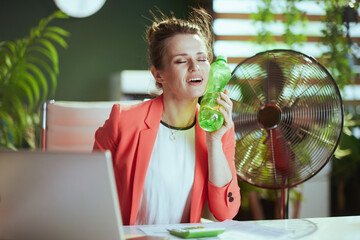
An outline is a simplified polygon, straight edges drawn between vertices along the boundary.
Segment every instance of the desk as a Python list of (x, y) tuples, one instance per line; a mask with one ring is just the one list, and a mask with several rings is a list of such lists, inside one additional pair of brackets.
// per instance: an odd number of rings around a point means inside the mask
[[(313, 240), (320, 240), (324, 239), (329, 240), (333, 239), (340, 240), (360, 240), (360, 216), (347, 216), (343, 217), (312, 218), (302, 219), (270, 220), (248, 221), (231, 221), (196, 224), (177, 224), (173, 226), (203, 225), (211, 227), (218, 227), (222, 225), (226, 227), (226, 232), (213, 239), (230, 240), (237, 240), (242, 239), (246, 240), (255, 239), (290, 239)], [(143, 235), (144, 233), (141, 229), (151, 228), (152, 226), (124, 226), (124, 231), (126, 235)], [(171, 236), (171, 239), (179, 239), (166, 233), (166, 228), (173, 225), (157, 225), (152, 227), (163, 228), (163, 232), (155, 235), (164, 236)]]

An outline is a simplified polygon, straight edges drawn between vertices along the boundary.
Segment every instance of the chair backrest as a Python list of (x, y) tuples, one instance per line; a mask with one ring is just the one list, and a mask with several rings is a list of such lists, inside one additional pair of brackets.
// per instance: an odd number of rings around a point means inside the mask
[(41, 147), (43, 151), (79, 152), (91, 152), (93, 147), (95, 131), (104, 124), (105, 120), (108, 118), (113, 105), (116, 103), (127, 104), (134, 104), (140, 102), (140, 100), (122, 101), (113, 102), (111, 101), (91, 102), (71, 101), (56, 101), (52, 100), (43, 104), (42, 119), (42, 132)]

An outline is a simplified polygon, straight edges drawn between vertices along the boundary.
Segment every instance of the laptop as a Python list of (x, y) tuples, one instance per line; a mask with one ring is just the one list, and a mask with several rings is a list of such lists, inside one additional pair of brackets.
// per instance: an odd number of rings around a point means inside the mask
[(93, 239), (102, 239), (125, 240), (124, 235), (110, 152), (100, 153), (66, 153), (29, 151), (23, 150), (21, 151), (0, 151), (0, 239)]

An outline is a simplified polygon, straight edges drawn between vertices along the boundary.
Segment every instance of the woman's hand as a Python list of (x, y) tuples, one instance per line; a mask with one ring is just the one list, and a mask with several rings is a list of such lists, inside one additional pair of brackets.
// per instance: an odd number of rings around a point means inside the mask
[(231, 129), (233, 125), (232, 116), (232, 109), (233, 105), (227, 90), (225, 90), (224, 93), (220, 93), (220, 98), (217, 99), (217, 101), (222, 107), (219, 108), (224, 118), (224, 122), (220, 129), (216, 131), (206, 133), (206, 138), (208, 150), (209, 172), (209, 181), (215, 185), (215, 186), (222, 187), (229, 183), (233, 178), (231, 170), (223, 149), (223, 144), (221, 140), (223, 136), (227, 131)]
[(221, 98), (216, 98), (217, 103), (223, 106), (219, 108), (219, 110), (222, 114), (224, 118), (224, 122), (221, 128), (216, 131), (212, 132), (207, 132), (207, 138), (208, 142), (210, 140), (221, 141), (222, 138), (225, 133), (231, 128), (233, 124), (232, 117), (232, 112), (233, 104), (229, 96), (228, 90), (226, 88), (223, 94), (221, 91), (220, 96)]

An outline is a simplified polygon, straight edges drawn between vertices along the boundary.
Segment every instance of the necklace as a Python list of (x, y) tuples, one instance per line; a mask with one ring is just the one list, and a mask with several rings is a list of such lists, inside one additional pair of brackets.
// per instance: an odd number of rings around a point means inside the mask
[(179, 131), (180, 130), (174, 130), (170, 129), (171, 133), (171, 135), (169, 137), (170, 140), (173, 141), (175, 140), (175, 133)]
[(193, 123), (189, 126), (185, 127), (175, 127), (167, 124), (161, 120), (161, 124), (162, 124), (169, 129), (171, 133), (169, 137), (169, 138), (171, 141), (175, 141), (176, 140), (176, 136), (175, 134), (179, 131), (183, 130), (187, 130), (191, 128), (195, 125), (196, 121), (196, 118)]

